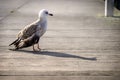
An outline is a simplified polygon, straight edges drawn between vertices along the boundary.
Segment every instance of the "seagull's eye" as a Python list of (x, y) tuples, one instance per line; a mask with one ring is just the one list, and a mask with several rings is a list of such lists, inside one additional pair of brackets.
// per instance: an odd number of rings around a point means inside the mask
[(48, 14), (48, 12), (45, 12), (45, 14)]

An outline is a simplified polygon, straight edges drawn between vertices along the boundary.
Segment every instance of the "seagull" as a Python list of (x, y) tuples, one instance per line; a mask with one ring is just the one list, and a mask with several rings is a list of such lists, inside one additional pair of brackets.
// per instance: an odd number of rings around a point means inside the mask
[(17, 39), (10, 44), (9, 45), (9, 46), (14, 45), (15, 46), (15, 50), (16, 50), (27, 47), (33, 46), (33, 51), (36, 51), (35, 46), (34, 48), (35, 44), (37, 44), (37, 48), (40, 52), (41, 50), (41, 49), (39, 45), (39, 41), (41, 37), (46, 32), (47, 28), (47, 16), (50, 15), (48, 16), (52, 16), (54, 15), (50, 13), (45, 9), (41, 9), (43, 10), (40, 10), (38, 19), (34, 22), (26, 26), (25, 25), (25, 29), (24, 27), (19, 33), (18, 32)]

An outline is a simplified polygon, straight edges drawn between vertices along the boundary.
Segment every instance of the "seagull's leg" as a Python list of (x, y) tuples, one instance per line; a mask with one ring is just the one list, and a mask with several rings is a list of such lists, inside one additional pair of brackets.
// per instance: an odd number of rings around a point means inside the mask
[(33, 51), (36, 51), (34, 47), (34, 44), (33, 47)]
[(39, 43), (37, 43), (37, 47), (39, 50), (40, 52), (41, 50), (41, 49), (39, 45)]

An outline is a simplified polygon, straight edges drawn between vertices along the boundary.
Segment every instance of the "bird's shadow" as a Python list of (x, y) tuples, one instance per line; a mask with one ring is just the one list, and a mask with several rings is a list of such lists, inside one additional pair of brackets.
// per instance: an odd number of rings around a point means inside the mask
[(39, 52), (40, 51), (35, 51), (21, 50), (15, 50), (15, 51), (27, 53), (39, 55), (44, 55), (56, 57), (70, 58), (76, 58), (86, 60), (96, 61), (97, 60), (96, 57), (89, 58), (76, 55), (66, 53), (58, 52), (47, 51), (43, 51)]

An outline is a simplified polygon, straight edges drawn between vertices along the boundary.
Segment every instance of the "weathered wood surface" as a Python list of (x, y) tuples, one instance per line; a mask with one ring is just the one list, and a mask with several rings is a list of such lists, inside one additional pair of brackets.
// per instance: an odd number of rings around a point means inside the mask
[[(105, 18), (101, 16), (104, 15), (104, 2), (101, 0), (64, 0), (50, 0), (52, 1), (46, 0), (10, 0), (12, 1), (6, 0), (2, 0), (0, 3), (0, 80), (58, 80), (113, 80), (120, 80), (120, 19), (116, 17), (110, 18)], [(44, 8), (49, 10), (55, 15), (52, 17), (48, 17), (49, 21), (48, 22), (48, 30), (46, 34), (41, 39), (40, 44), (43, 52), (33, 52), (31, 47), (17, 51), (10, 51), (9, 48), (13, 48), (8, 46), (14, 39), (19, 30), (23, 28), (26, 25), (37, 19), (38, 11)]]

